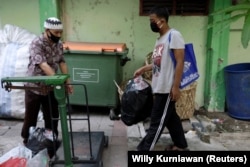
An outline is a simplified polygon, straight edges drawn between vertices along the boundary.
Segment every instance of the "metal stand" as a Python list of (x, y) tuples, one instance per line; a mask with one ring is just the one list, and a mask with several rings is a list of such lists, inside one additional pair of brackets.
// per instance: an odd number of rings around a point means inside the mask
[[(79, 86), (83, 88), (83, 96), (82, 98), (86, 100), (84, 105), (86, 109), (86, 115), (88, 116), (84, 117), (78, 116), (77, 118), (73, 118), (71, 114), (72, 114), (72, 109), (69, 104), (70, 104), (69, 98), (70, 97), (66, 96), (68, 110), (67, 114), (68, 118), (69, 132), (71, 147), (72, 157), (72, 161), (74, 165), (74, 167), (101, 167), (103, 166), (102, 157), (103, 148), (107, 146), (108, 144), (108, 138), (104, 136), (104, 132), (91, 132), (90, 127), (89, 110), (88, 103), (88, 99), (86, 85), (82, 84), (70, 84), (74, 86)], [(76, 121), (74, 120), (79, 121), (85, 120), (87, 121), (88, 131), (86, 132), (74, 132), (73, 129), (72, 121)], [(51, 161), (53, 167), (59, 167), (64, 165), (63, 161), (64, 157), (63, 152), (64, 151), (61, 146), (57, 151), (57, 154), (55, 158)], [(83, 110), (82, 108), (80, 112)]]
[[(70, 112), (68, 112), (69, 118), (67, 118), (66, 103), (66, 99), (69, 103), (69, 101), (65, 93), (65, 82), (70, 76), (62, 74), (63, 75), (47, 76), (21, 77), (12, 77), (2, 78), (1, 81), (2, 88), (4, 88), (8, 91), (11, 91), (11, 89), (38, 89), (41, 91), (49, 92), (48, 91), (54, 90), (55, 98), (57, 99), (61, 125), (62, 135), (63, 147), (58, 149), (58, 157), (57, 155), (51, 160), (50, 165), (53, 166), (58, 166), (62, 165), (66, 167), (74, 167), (78, 166), (80, 167), (91, 166), (95, 166), (102, 167), (101, 155), (100, 153), (103, 149), (104, 146), (107, 146), (107, 140), (105, 143), (105, 137), (103, 132), (90, 132), (89, 114), (87, 97), (87, 93), (86, 86), (83, 84), (85, 93), (87, 110), (87, 118), (81, 120), (88, 120), (88, 132), (72, 132), (72, 128), (71, 117)], [(14, 82), (39, 82), (44, 84), (39, 88), (30, 87), (22, 86), (15, 86), (11, 84)], [(89, 156), (83, 155), (82, 158), (79, 156), (77, 157), (75, 153), (75, 148), (79, 149), (80, 148), (84, 148), (79, 153), (85, 154), (84, 153), (86, 150), (86, 143), (87, 138), (89, 140), (89, 144), (87, 144), (89, 147)], [(68, 126), (68, 121), (69, 119), (70, 131), (69, 133)], [(91, 144), (94, 143), (94, 145)]]

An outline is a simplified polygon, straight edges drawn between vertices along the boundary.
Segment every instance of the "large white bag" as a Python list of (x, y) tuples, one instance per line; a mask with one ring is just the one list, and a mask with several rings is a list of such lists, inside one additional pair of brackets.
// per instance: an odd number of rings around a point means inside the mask
[(32, 151), (24, 146), (20, 144), (17, 147), (13, 148), (6, 153), (2, 156), (0, 158), (0, 165), (5, 162), (9, 160), (11, 158), (25, 158), (27, 160), (32, 158)]
[[(29, 46), (32, 41), (36, 36), (35, 34), (31, 33), (26, 30), (16, 26), (7, 24), (2, 30), (0, 28), (0, 78), (9, 77), (19, 77), (26, 76), (27, 68), (29, 60)], [(10, 92), (8, 92), (1, 87), (0, 88), (0, 117), (5, 118), (12, 118), (23, 119), (25, 110), (24, 103), (24, 90), (18, 89), (13, 90)], [(15, 85), (23, 85), (23, 83), (15, 83)]]

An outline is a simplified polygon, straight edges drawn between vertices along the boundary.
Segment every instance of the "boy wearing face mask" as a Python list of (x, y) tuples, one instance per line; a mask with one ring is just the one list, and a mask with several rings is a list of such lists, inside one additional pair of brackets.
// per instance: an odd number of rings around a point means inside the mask
[[(63, 46), (60, 40), (63, 30), (63, 26), (60, 20), (54, 17), (49, 17), (51, 18), (46, 19), (44, 23), (45, 32), (33, 40), (30, 46), (30, 54), (27, 74), (30, 76), (50, 76), (55, 75), (58, 71), (59, 68), (62, 74), (68, 74), (67, 66), (63, 56)], [(25, 115), (21, 135), (23, 138), (23, 143), (26, 144), (28, 140), (30, 127), (36, 127), (39, 110), (41, 109), (43, 113), (44, 123), (44, 127), (48, 129), (53, 129), (55, 134), (58, 135), (58, 120), (54, 120), (52, 125), (51, 114), (53, 118), (59, 118), (58, 104), (53, 92), (45, 93), (38, 90), (25, 90)], [(26, 83), (26, 86), (31, 87), (40, 87), (42, 83)], [(67, 90), (69, 94), (73, 92), (72, 86), (67, 85)], [(52, 111), (50, 111), (49, 104), (51, 104)], [(68, 84), (70, 83), (69, 79), (65, 82)]]
[[(187, 150), (187, 143), (184, 134), (184, 132), (181, 121), (179, 117), (176, 112), (175, 103), (180, 96), (180, 90), (179, 88), (184, 66), (184, 49), (185, 45), (184, 40), (180, 32), (169, 27), (168, 22), (169, 14), (167, 8), (161, 7), (156, 6), (151, 10), (149, 15), (150, 21), (150, 26), (152, 31), (158, 33), (160, 35), (157, 39), (155, 45), (152, 56), (152, 64), (147, 65), (142, 67), (135, 71), (134, 76), (136, 77), (142, 74), (147, 71), (152, 70), (152, 86), (154, 97), (154, 104), (152, 110), (150, 126), (145, 137), (142, 140), (137, 147), (137, 151), (152, 151), (156, 143), (159, 139), (165, 127), (167, 127), (173, 142), (173, 145), (165, 147), (165, 150), (178, 151)], [(173, 51), (176, 62), (176, 66), (175, 67), (173, 61), (170, 56), (170, 51)], [(171, 35), (171, 41), (170, 38), (170, 33)]]

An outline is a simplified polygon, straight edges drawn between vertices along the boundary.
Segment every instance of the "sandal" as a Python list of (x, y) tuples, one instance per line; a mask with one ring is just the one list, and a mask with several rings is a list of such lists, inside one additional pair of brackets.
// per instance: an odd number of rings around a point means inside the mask
[(173, 147), (172, 151), (189, 151), (189, 149), (187, 148), (183, 148)]
[(165, 151), (173, 151), (173, 147), (175, 147), (175, 146), (171, 144), (171, 145), (166, 146), (164, 150)]
[(187, 148), (180, 148), (176, 146), (172, 145), (169, 145), (165, 147), (164, 151), (189, 151), (189, 149)]

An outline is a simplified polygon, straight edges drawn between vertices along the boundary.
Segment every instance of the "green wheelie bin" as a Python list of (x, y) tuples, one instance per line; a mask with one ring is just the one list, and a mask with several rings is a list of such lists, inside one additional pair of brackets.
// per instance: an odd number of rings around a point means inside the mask
[[(121, 83), (122, 79), (123, 67), (129, 59), (127, 56), (128, 52), (128, 49), (125, 43), (105, 43), (83, 42), (64, 42), (64, 56), (67, 63), (72, 84), (85, 84), (87, 88), (88, 94), (88, 106), (95, 106), (108, 107), (112, 110), (116, 109), (119, 104), (119, 96), (114, 81)], [(74, 93), (70, 97), (70, 103), (74, 105), (85, 105), (85, 99), (82, 88), (79, 86), (74, 86)]]

